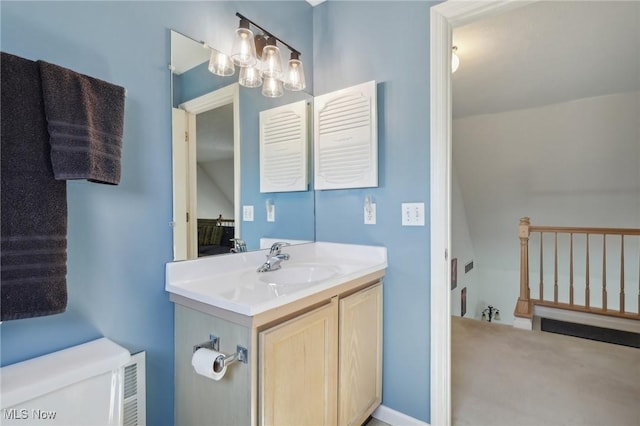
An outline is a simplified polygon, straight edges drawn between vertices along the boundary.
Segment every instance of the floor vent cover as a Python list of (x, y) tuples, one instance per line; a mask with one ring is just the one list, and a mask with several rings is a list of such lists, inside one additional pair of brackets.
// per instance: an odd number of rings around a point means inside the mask
[(637, 348), (640, 348), (640, 334), (631, 332), (606, 328), (568, 322), (545, 318), (541, 318), (541, 330), (548, 332), (593, 340)]

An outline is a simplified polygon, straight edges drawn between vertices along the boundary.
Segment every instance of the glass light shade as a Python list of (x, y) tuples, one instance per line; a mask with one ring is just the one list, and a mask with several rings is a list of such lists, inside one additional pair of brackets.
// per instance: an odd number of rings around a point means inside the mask
[(282, 63), (279, 48), (273, 44), (269, 44), (264, 47), (262, 54), (262, 60), (264, 64), (261, 73), (263, 77), (281, 78), (282, 74)]
[(209, 71), (214, 74), (221, 76), (230, 76), (234, 74), (235, 70), (233, 63), (227, 55), (214, 49), (212, 49), (208, 67)]
[(291, 91), (298, 91), (302, 90), (306, 88), (304, 73), (302, 62), (298, 59), (291, 58), (288, 63), (288, 69), (286, 74), (286, 78), (284, 84), (284, 88)]
[(236, 31), (231, 56), (233, 63), (238, 66), (247, 67), (255, 65), (257, 60), (253, 33), (249, 28), (241, 28), (236, 29)]
[(283, 85), (282, 81), (278, 80), (277, 78), (269, 77), (265, 77), (263, 83), (262, 90), (262, 94), (266, 97), (274, 98), (282, 96), (284, 92)]
[(250, 67), (242, 67), (240, 71), (239, 78), (239, 84), (246, 87), (252, 88), (259, 87), (263, 82), (258, 69), (254, 66)]

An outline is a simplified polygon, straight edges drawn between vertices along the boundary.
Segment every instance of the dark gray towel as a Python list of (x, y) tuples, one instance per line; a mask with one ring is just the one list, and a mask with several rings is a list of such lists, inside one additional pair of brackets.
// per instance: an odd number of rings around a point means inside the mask
[(1, 305), (1, 321), (56, 314), (65, 311), (67, 301), (66, 280), (66, 246), (67, 223), (66, 182), (54, 180), (51, 163), (46, 120), (44, 114), (38, 63), (2, 52), (0, 62), (1, 97), (0, 164), (1, 174), (0, 283)]
[(110, 184), (119, 184), (121, 172), (121, 154), (124, 118), (125, 88), (43, 61), (38, 61), (41, 75), (44, 104), (52, 150), (51, 159), (56, 179), (66, 180), (73, 179), (87, 179), (94, 182)]

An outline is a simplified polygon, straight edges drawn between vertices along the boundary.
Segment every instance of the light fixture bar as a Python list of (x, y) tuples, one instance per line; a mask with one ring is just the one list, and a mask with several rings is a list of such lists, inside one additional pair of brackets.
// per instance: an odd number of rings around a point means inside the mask
[(250, 24), (259, 29), (266, 35), (274, 38), (282, 44), (286, 46), (290, 51), (295, 53), (299, 55), (299, 56), (302, 55), (301, 52), (293, 47), (292, 46), (273, 34), (243, 15), (237, 12), (235, 13), (236, 17), (243, 19), (249, 22)]

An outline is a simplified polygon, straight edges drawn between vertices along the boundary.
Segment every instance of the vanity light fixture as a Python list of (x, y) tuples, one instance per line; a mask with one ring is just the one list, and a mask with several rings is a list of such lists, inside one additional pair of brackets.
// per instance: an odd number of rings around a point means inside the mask
[(231, 58), (234, 64), (241, 67), (251, 67), (255, 65), (257, 61), (256, 55), (256, 51), (253, 32), (250, 29), (250, 22), (245, 18), (240, 18), (239, 26), (236, 30), (232, 49)]
[(291, 52), (290, 59), (288, 63), (288, 67), (284, 84), (284, 88), (291, 91), (301, 91), (306, 87), (303, 67), (302, 63), (299, 59), (299, 52)]
[(214, 74), (221, 76), (230, 76), (234, 74), (235, 70), (233, 63), (227, 55), (215, 49), (211, 48), (211, 53), (208, 68), (208, 70)]
[(452, 49), (452, 74), (455, 73), (458, 68), (460, 63), (459, 58), (456, 53), (457, 51), (457, 46), (453, 46)]
[[(262, 86), (262, 94), (267, 97), (278, 97), (283, 95), (284, 89), (292, 91), (299, 91), (306, 88), (303, 65), (300, 59), (301, 53), (297, 50), (259, 25), (237, 12), (236, 17), (240, 18), (240, 24), (237, 30), (231, 57), (235, 64), (241, 66), (239, 84), (246, 87), (257, 87)], [(278, 43), (289, 49), (290, 53), (290, 59), (287, 64), (287, 69), (283, 70), (281, 55)], [(244, 55), (238, 52), (248, 52), (253, 52), (254, 62), (242, 62), (238, 59)], [(261, 34), (254, 36), (250, 26), (260, 29)], [(253, 50), (243, 47), (248, 40), (252, 42)], [(246, 58), (251, 54), (247, 53)]]
[(271, 77), (265, 77), (263, 81), (262, 94), (266, 97), (274, 98), (283, 96), (284, 92), (283, 88), (283, 84), (281, 80), (277, 78)]
[(255, 65), (250, 67), (242, 67), (240, 71), (239, 80), (239, 84), (246, 87), (252, 88), (259, 87), (263, 84), (263, 80), (257, 67)]
[(266, 42), (266, 45), (263, 49), (261, 57), (264, 64), (260, 74), (264, 77), (281, 78), (282, 74), (282, 63), (279, 49), (277, 46), (275, 37), (269, 36)]

